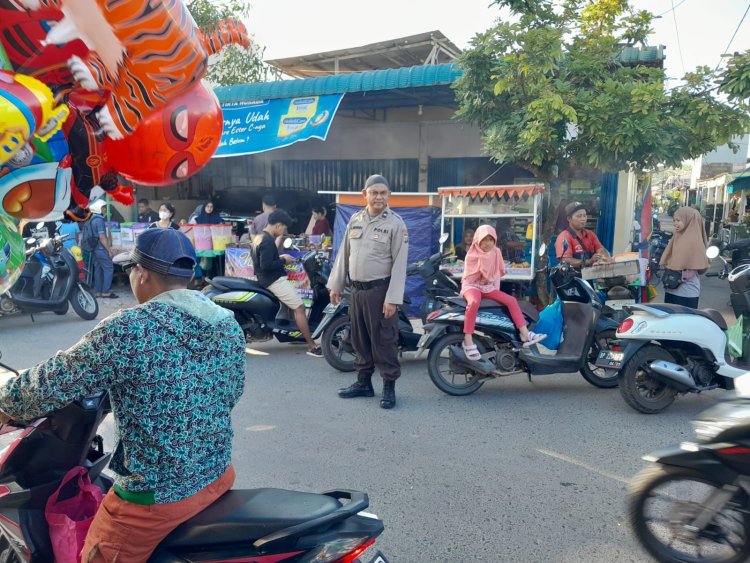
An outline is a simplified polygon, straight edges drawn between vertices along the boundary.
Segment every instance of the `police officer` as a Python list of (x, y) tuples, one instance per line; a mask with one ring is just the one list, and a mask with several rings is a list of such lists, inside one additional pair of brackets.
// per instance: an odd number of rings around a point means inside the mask
[(395, 407), (395, 381), (400, 375), (400, 365), (398, 357), (398, 325), (397, 306), (403, 303), (408, 251), (408, 232), (403, 220), (388, 207), (389, 183), (382, 175), (373, 175), (366, 180), (363, 193), (368, 206), (351, 216), (328, 283), (332, 303), (338, 303), (348, 274), (352, 289), (350, 311), (352, 344), (356, 352), (355, 366), (358, 372), (357, 381), (350, 386), (339, 390), (339, 397), (346, 398), (375, 396), (371, 378), (377, 365), (384, 382), (383, 394), (380, 406), (386, 410)]

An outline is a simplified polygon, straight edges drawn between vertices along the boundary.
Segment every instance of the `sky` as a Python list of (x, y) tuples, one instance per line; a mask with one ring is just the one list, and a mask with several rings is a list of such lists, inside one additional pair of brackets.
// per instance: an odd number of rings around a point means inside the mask
[[(489, 28), (501, 12), (487, 0), (380, 0), (376, 2), (364, 2), (360, 0), (318, 0), (311, 2), (296, 0), (253, 0), (252, 11), (247, 21), (249, 30), (260, 45), (266, 46), (265, 59), (273, 59), (353, 47), (439, 29), (460, 48), (466, 48), (474, 34)], [(630, 0), (638, 9), (647, 9), (660, 16), (654, 23), (655, 32), (649, 40), (650, 45), (665, 45), (667, 75), (677, 81), (683, 74), (699, 65), (716, 66), (750, 3), (746, 0)], [(743, 22), (728, 52), (750, 50), (750, 12)]]

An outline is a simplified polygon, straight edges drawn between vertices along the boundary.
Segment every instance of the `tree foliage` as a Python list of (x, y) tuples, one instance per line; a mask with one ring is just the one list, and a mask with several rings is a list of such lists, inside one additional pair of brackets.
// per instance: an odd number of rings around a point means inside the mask
[[(496, 0), (495, 4), (509, 9), (513, 17), (477, 35), (460, 60), (464, 73), (456, 85), (460, 118), (478, 125), (489, 153), (498, 161), (516, 163), (544, 180), (567, 175), (572, 169), (615, 170), (650, 168), (659, 163), (677, 167), (685, 159), (697, 157), (749, 130), (748, 108), (738, 96), (722, 99), (716, 96), (718, 76), (706, 66), (686, 75), (682, 86), (667, 91), (663, 68), (622, 62), (623, 47), (646, 45), (653, 17), (650, 12), (634, 10), (626, 0)], [(724, 78), (725, 92), (750, 91), (750, 57), (743, 60), (743, 84)]]
[[(218, 85), (229, 85), (265, 81), (275, 76), (275, 71), (263, 62), (264, 47), (257, 45), (251, 36), (251, 47), (247, 49), (234, 45), (230, 45), (222, 49), (221, 53), (211, 57), (206, 78), (210, 83)], [(187, 6), (198, 26), (202, 28), (214, 26), (218, 20), (232, 17), (244, 20), (250, 15), (250, 5), (248, 0), (189, 0)]]

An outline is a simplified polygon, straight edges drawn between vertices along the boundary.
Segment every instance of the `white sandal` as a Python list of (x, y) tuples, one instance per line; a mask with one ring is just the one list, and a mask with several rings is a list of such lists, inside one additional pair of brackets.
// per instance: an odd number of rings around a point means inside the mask
[(481, 355), (478, 350), (477, 346), (475, 345), (466, 346), (465, 343), (462, 343), (462, 348), (468, 360), (472, 361), (476, 361), (481, 360)]
[(545, 334), (538, 334), (530, 331), (528, 335), (528, 340), (523, 343), (523, 347), (529, 347), (540, 342), (548, 336)]

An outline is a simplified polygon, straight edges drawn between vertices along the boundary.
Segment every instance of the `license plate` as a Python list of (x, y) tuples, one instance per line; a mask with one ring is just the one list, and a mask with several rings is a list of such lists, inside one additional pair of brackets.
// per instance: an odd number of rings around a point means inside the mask
[(325, 314), (333, 313), (336, 309), (337, 307), (338, 306), (332, 303), (329, 303), (322, 312)]
[(622, 310), (624, 306), (635, 305), (635, 299), (623, 299), (621, 300), (607, 300), (606, 303), (607, 306), (615, 310)]
[(599, 352), (599, 354), (595, 363), (596, 366), (611, 369), (620, 369), (624, 356), (624, 352), (620, 351), (604, 350)]
[(383, 554), (379, 551), (375, 554), (375, 555), (370, 561), (369, 563), (389, 563), (388, 561)]

